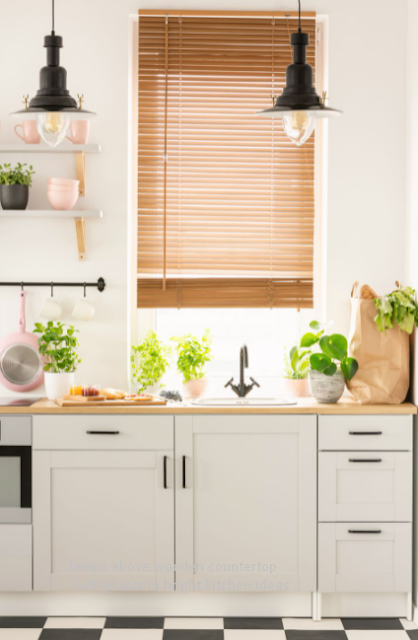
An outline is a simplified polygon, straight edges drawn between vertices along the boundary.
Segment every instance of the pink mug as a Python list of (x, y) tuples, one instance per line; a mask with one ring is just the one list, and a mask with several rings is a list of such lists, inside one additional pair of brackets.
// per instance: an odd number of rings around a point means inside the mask
[(67, 135), (66, 138), (70, 140), (74, 144), (85, 144), (88, 142), (90, 130), (90, 120), (74, 120), (70, 122), (68, 130), (70, 135)]
[[(14, 128), (16, 135), (22, 139), (27, 144), (39, 144), (41, 139), (40, 135), (37, 128), (37, 124), (35, 120), (26, 120), (21, 124), (17, 124)], [(20, 126), (22, 128), (23, 136), (17, 131)]]

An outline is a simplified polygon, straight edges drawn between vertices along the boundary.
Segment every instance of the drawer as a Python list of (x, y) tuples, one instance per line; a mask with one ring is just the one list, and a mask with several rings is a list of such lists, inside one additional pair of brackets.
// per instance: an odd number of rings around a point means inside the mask
[(32, 591), (32, 525), (0, 525), (0, 591)]
[(387, 452), (371, 453), (355, 452), (319, 452), (319, 520), (323, 522), (377, 521), (402, 522), (412, 522), (412, 452)]
[(31, 416), (12, 416), (0, 415), (0, 445), (9, 445), (24, 446), (31, 445), (32, 441), (31, 428)]
[(325, 593), (363, 593), (393, 592), (409, 593), (412, 588), (412, 524), (398, 523), (363, 523), (354, 524), (340, 523), (320, 524), (318, 530), (318, 591)]
[(173, 450), (174, 432), (173, 416), (164, 415), (153, 416), (99, 415), (89, 416), (85, 415), (54, 416), (33, 416), (33, 450)]
[(412, 451), (412, 416), (351, 415), (343, 416), (333, 416), (319, 416), (318, 422), (319, 426), (319, 450), (344, 450), (348, 451), (359, 450), (397, 450)]

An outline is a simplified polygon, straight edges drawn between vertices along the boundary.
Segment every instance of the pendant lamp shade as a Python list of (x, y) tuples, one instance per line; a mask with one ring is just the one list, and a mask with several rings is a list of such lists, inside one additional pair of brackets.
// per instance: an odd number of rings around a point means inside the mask
[(93, 118), (96, 114), (82, 108), (83, 97), (79, 97), (79, 103), (71, 96), (67, 86), (67, 70), (60, 65), (60, 50), (63, 46), (63, 40), (61, 36), (55, 34), (54, 26), (55, 16), (54, 0), (52, 0), (52, 33), (44, 38), (44, 46), (47, 51), (47, 65), (40, 70), (40, 84), (36, 96), (28, 103), (28, 98), (24, 97), (25, 108), (10, 115), (21, 120), (36, 119), (38, 131), (46, 143), (52, 147), (57, 146), (65, 137), (70, 120), (83, 120)]
[(261, 111), (255, 115), (266, 118), (282, 118), (284, 129), (287, 135), (297, 146), (301, 146), (311, 135), (315, 127), (316, 119), (337, 116), (341, 115), (341, 111), (325, 106), (325, 93), (323, 99), (318, 95), (313, 84), (313, 69), (306, 61), (306, 50), (309, 43), (309, 35), (301, 31), (301, 10), (299, 1), (299, 30), (291, 35), (291, 44), (293, 48), (293, 63), (288, 66), (286, 72), (286, 85), (282, 93), (277, 99), (274, 107)]

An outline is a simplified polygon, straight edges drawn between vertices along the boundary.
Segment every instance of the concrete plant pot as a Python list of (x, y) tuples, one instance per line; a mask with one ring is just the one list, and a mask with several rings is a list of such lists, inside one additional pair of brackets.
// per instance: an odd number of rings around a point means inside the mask
[(0, 201), (3, 210), (24, 210), (27, 208), (29, 197), (29, 186), (20, 184), (8, 185), (2, 184), (0, 187)]
[(333, 376), (328, 376), (322, 373), (310, 369), (309, 374), (309, 384), (312, 395), (318, 403), (336, 403), (341, 397), (345, 388), (345, 378), (339, 369)]

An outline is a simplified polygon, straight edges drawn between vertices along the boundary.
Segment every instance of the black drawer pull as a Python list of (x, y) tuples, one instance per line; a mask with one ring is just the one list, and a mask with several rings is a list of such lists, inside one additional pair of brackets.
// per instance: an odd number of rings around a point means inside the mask
[(380, 530), (349, 530), (348, 532), (351, 534), (380, 534), (383, 532)]
[(350, 431), (349, 434), (350, 435), (370, 436), (375, 436), (382, 435), (382, 431), (369, 431), (371, 432), (365, 431)]
[(186, 487), (186, 456), (183, 456), (182, 459), (182, 488), (185, 489)]
[(87, 431), (86, 433), (90, 435), (116, 435), (120, 434), (120, 431), (104, 431), (97, 430), (93, 431)]
[(352, 463), (381, 463), (382, 461), (382, 459), (349, 459), (349, 462)]
[(164, 489), (167, 489), (167, 456), (164, 456), (163, 461), (163, 477), (164, 475), (163, 481), (164, 485)]

